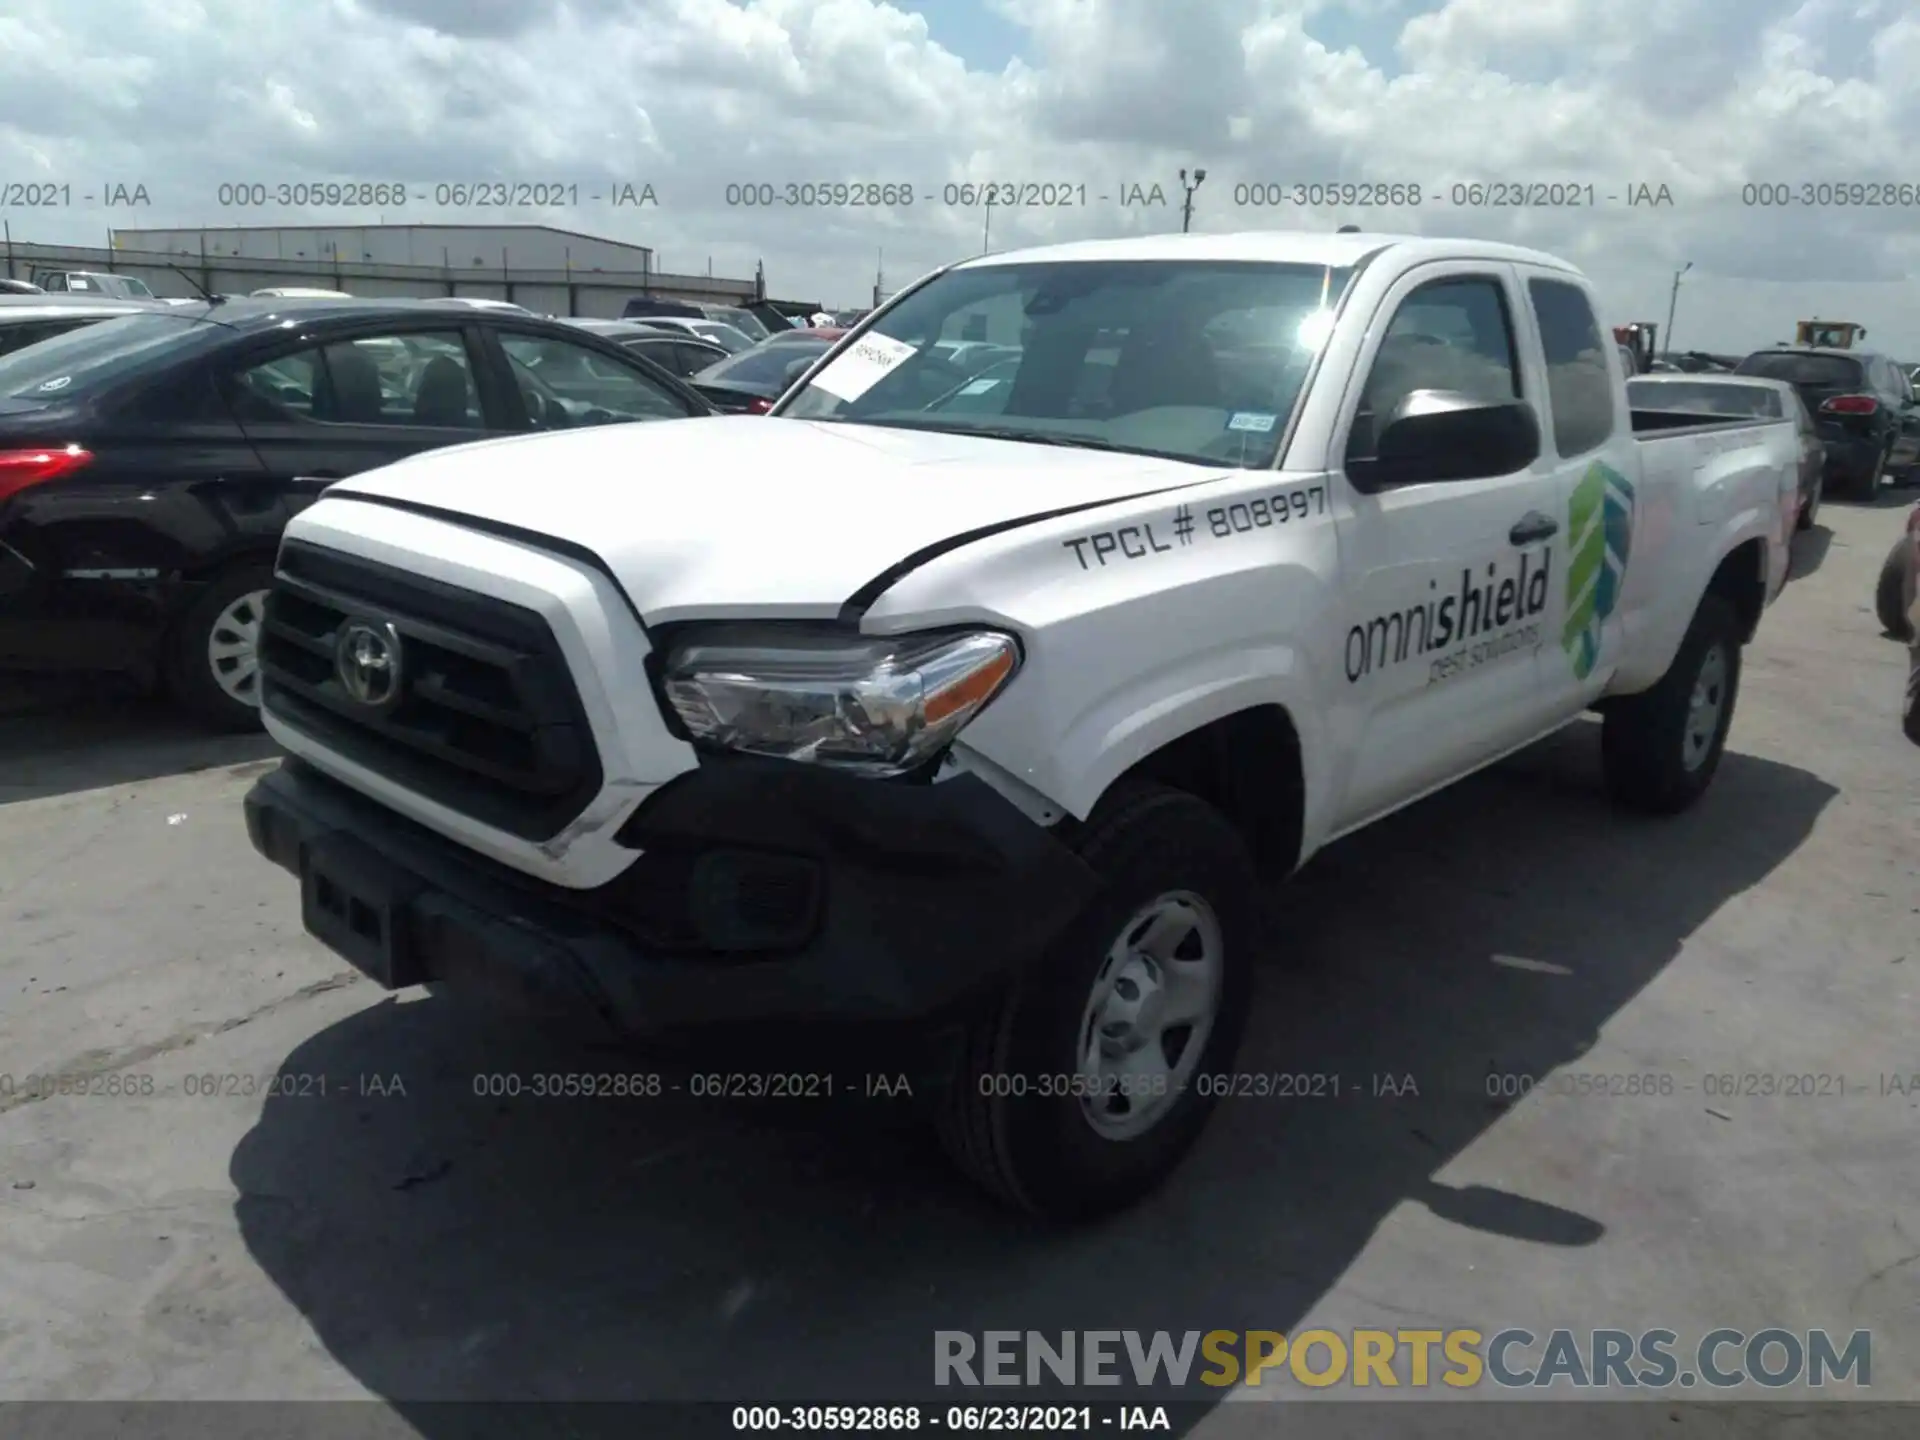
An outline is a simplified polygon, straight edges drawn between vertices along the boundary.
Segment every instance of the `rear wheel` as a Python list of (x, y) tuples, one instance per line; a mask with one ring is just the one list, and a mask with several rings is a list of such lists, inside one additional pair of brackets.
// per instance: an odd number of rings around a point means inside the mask
[(1177, 1166), (1204, 1128), (1239, 1043), (1251, 990), (1251, 950), (1256, 941), (1255, 870), (1243, 840), (1219, 813), (1193, 796), (1156, 785), (1128, 786), (1096, 810), (1077, 848), (1104, 881), (1100, 893), (1061, 939), (971, 1031), (938, 1117), (942, 1139), (959, 1166), (1005, 1203), (1051, 1219), (1082, 1219), (1122, 1209), (1155, 1187)]
[(1824, 477), (1816, 477), (1812, 488), (1797, 518), (1796, 528), (1803, 531), (1810, 530), (1814, 525), (1823, 494)]
[(1868, 503), (1876, 502), (1882, 488), (1891, 448), (1891, 444), (1877, 456), (1869, 476), (1860, 482), (1859, 498)]
[(1895, 544), (1885, 560), (1876, 585), (1875, 606), (1876, 615), (1886, 634), (1910, 645), (1915, 638), (1908, 614), (1915, 585), (1920, 579), (1914, 573), (1914, 541), (1904, 535)]
[(266, 597), (273, 576), (270, 565), (244, 564), (226, 570), (214, 578), (173, 629), (166, 661), (167, 686), (174, 700), (197, 719), (219, 730), (242, 731), (260, 728), (258, 647)]
[(1668, 672), (1647, 692), (1613, 701), (1603, 722), (1602, 753), (1606, 785), (1617, 802), (1651, 814), (1674, 814), (1690, 806), (1705, 792), (1720, 762), (1738, 691), (1741, 657), (1739, 625), (1732, 609), (1718, 594), (1704, 598)]

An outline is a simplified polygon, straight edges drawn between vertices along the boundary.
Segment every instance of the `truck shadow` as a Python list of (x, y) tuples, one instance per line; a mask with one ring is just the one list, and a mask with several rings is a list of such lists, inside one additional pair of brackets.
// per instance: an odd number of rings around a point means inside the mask
[(1827, 557), (1833, 543), (1833, 531), (1817, 521), (1807, 530), (1796, 530), (1790, 539), (1790, 562), (1788, 574), (1789, 582), (1805, 579), (1819, 570)]
[(278, 747), (263, 732), (236, 735), (211, 733), (157, 699), (126, 693), (107, 685), (12, 684), (13, 677), (0, 677), (9, 689), (0, 710), (0, 805), (260, 760), (278, 753)]
[(1489, 1075), (1537, 1075), (1575, 1060), (1711, 915), (1794, 853), (1836, 791), (1805, 771), (1733, 753), (1699, 809), (1667, 823), (1613, 813), (1598, 792), (1593, 726), (1584, 724), (1331, 849), (1275, 900), (1280, 942), (1241, 1058), (1243, 1071), (1340, 1076), (1341, 1098), (1225, 1100), (1206, 1140), (1166, 1189), (1137, 1210), (1082, 1233), (1049, 1233), (996, 1212), (953, 1177), (900, 1100), (860, 1097), (759, 1107), (668, 1099), (478, 1099), (475, 1076), (644, 1070), (644, 1063), (432, 1001), (381, 1003), (314, 1036), (286, 1059), (285, 1072), (327, 1073), (334, 1099), (272, 1098), (230, 1161), (244, 1242), (338, 1362), (431, 1440), (472, 1432), (472, 1411), (439, 1409), (430, 1401), (544, 1399), (862, 1400), (931, 1398), (935, 1330), (1290, 1329), (1359, 1257), (1388, 1213), (1409, 1202), (1515, 1246), (1588, 1246), (1605, 1241), (1606, 1221), (1494, 1188), (1442, 1184), (1435, 1175), (1502, 1117)]

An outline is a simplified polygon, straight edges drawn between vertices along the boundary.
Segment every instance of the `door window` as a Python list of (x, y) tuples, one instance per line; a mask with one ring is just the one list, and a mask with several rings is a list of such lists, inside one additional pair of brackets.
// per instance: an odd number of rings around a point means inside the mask
[(1583, 454), (1607, 442), (1615, 427), (1614, 387), (1606, 361), (1599, 327), (1585, 293), (1576, 285), (1561, 280), (1530, 279), (1529, 290), (1544, 349), (1556, 450), (1564, 458)]
[(671, 368), (675, 374), (683, 378), (690, 377), (727, 356), (726, 352), (717, 348), (709, 348), (697, 345), (680, 344), (673, 347), (675, 363)]
[(593, 349), (564, 340), (536, 335), (502, 333), (499, 337), (533, 428), (546, 429), (687, 417), (689, 408), (674, 394), (639, 371)]
[(1351, 462), (1374, 458), (1378, 430), (1407, 395), (1418, 390), (1438, 390), (1464, 394), (1487, 403), (1506, 403), (1522, 398), (1511, 323), (1502, 282), (1491, 276), (1459, 276), (1431, 282), (1414, 290), (1401, 303), (1375, 355), (1350, 434), (1346, 458)]
[(393, 333), (309, 347), (251, 366), (234, 376), (233, 397), (243, 421), (289, 421), (329, 424), (377, 425), (476, 430), (485, 427), (470, 357), (457, 331)]

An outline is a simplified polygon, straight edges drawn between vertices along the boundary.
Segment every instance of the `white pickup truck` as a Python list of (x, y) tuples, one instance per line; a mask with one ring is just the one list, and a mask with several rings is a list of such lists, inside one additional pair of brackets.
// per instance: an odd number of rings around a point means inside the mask
[[(1607, 785), (1627, 806), (1673, 813), (1707, 788), (1732, 718), (1743, 649), (1785, 578), (1798, 448), (1792, 423), (1629, 412), (1619, 360), (1580, 274), (1551, 255), (1469, 240), (1267, 233), (1082, 243), (965, 261), (902, 293), (813, 366), (772, 415), (577, 429), (440, 450), (337, 484), (288, 527), (262, 640), (265, 725), (291, 756), (245, 802), (255, 848), (301, 878), (306, 926), (385, 987), (430, 983), (593, 1016), (637, 1037), (763, 1041), (794, 1068), (733, 1076), (728, 1093), (823, 1095), (846, 1036), (912, 1037), (954, 1157), (1006, 1201), (1062, 1219), (1124, 1206), (1175, 1167), (1227, 1087), (1260, 949), (1253, 902), (1261, 871), (1286, 875), (1333, 841), (1597, 709)], [(971, 370), (943, 340), (984, 334), (1001, 346)]]

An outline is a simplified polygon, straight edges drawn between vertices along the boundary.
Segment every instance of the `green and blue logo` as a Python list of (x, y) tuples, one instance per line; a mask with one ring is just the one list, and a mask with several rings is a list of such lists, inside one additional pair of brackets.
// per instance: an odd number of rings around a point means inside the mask
[(1599, 662), (1605, 620), (1615, 611), (1630, 555), (1633, 530), (1635, 491), (1628, 479), (1602, 461), (1591, 464), (1575, 489), (1569, 503), (1569, 562), (1566, 580), (1567, 611), (1562, 640), (1577, 679), (1585, 679)]

